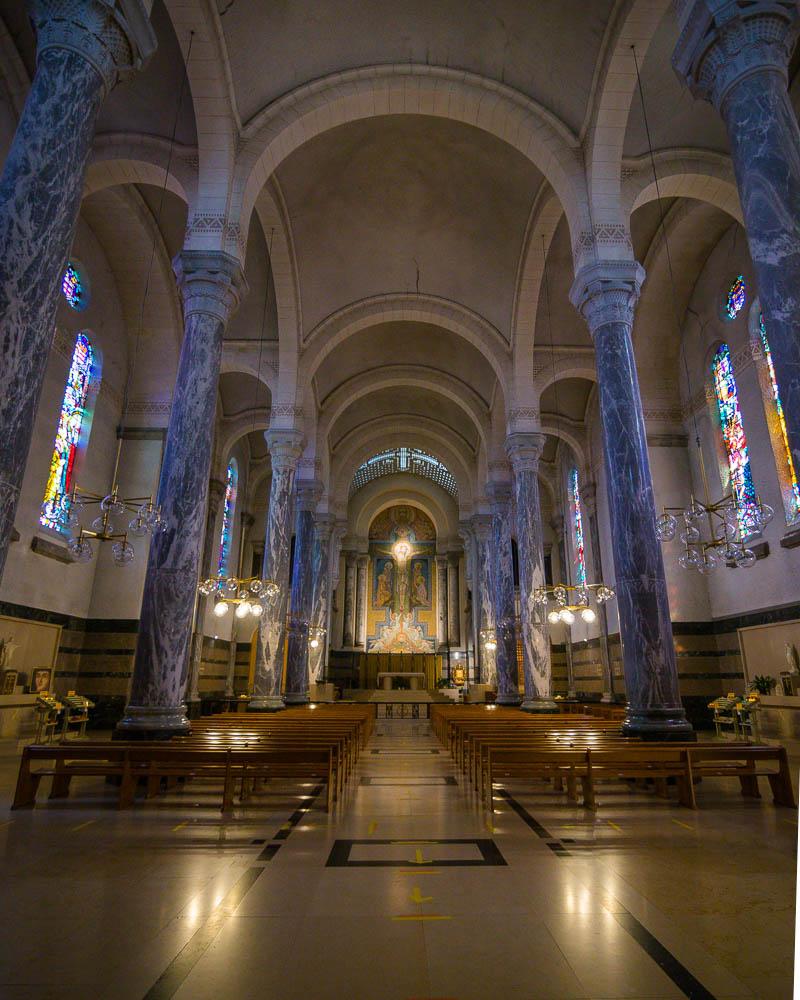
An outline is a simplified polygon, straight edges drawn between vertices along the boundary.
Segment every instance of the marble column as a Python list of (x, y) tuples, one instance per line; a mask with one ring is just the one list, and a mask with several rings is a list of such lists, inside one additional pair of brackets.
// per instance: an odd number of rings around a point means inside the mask
[[(563, 569), (562, 582), (567, 585), (572, 584), (572, 575), (567, 571), (570, 565), (565, 528), (565, 519), (562, 513), (553, 517), (552, 525), (557, 540), (560, 562)], [(564, 622), (563, 626), (564, 634), (565, 660), (567, 679), (567, 697), (576, 698), (573, 651), (571, 635), (571, 626)]]
[[(331, 573), (331, 544), (335, 521), (332, 515), (323, 514), (317, 517), (315, 523), (312, 568), (312, 593), (311, 628), (316, 631), (319, 639), (319, 645), (309, 650), (309, 674), (311, 683), (322, 683), (325, 664), (325, 653), (330, 632), (329, 613)], [(324, 635), (319, 635), (320, 630), (324, 630)]]
[(299, 430), (270, 428), (264, 434), (270, 453), (272, 471), (264, 550), (263, 578), (274, 582), (279, 589), (275, 596), (264, 600), (264, 611), (259, 622), (256, 649), (254, 685), (248, 709), (255, 711), (276, 711), (284, 707), (284, 699), (281, 693), (286, 622), (290, 603), (290, 552), (293, 520), (294, 486), (297, 462), (301, 453), (302, 435)]
[[(475, 537), (476, 567), (477, 617), (479, 632), (494, 629), (494, 606), (492, 592), (491, 559), (490, 552), (492, 517), (485, 515), (476, 515), (472, 521), (473, 532)], [(479, 635), (478, 651), (480, 684), (497, 685), (496, 650), (487, 650)]]
[(183, 302), (184, 332), (163, 461), (158, 497), (165, 529), (151, 540), (144, 588), (132, 683), (128, 703), (118, 729), (126, 734), (168, 735), (189, 728), (183, 701), (187, 680), (192, 622), (202, 553), (223, 334), (228, 321), (247, 286), (239, 262), (225, 253), (183, 251), (173, 262)]
[(447, 558), (447, 604), (448, 626), (448, 637), (450, 647), (459, 647), (461, 643), (459, 584), (459, 570), (460, 552), (450, 552)]
[(347, 551), (345, 555), (345, 578), (343, 640), (343, 647), (348, 648), (354, 648), (355, 618), (356, 566), (356, 552)]
[(314, 524), (316, 507), (322, 494), (322, 485), (315, 481), (303, 481), (296, 484), (296, 500), (294, 565), (292, 574), (291, 597), (285, 695), (285, 704), (303, 704), (309, 702), (309, 685), (308, 632), (311, 618), (313, 595)]
[(477, 580), (475, 546), (474, 534), (471, 527), (468, 523), (462, 523), (459, 527), (459, 536), (462, 540), (464, 548), (464, 577), (467, 594), (464, 616), (466, 628), (464, 643), (469, 658), (470, 639), (472, 648), (473, 664), (473, 678), (477, 683), (478, 673), (477, 652), (479, 645), (477, 606)]
[(520, 701), (518, 679), (514, 585), (511, 539), (511, 486), (505, 483), (494, 482), (489, 484), (487, 489), (492, 511), (492, 530), (490, 554), (493, 606), (497, 641), (496, 656), (497, 678), (497, 704), (518, 705)]
[[(215, 529), (219, 508), (225, 493), (226, 484), (219, 480), (212, 478), (209, 483), (206, 524), (200, 575), (204, 579), (217, 574), (216, 558), (218, 554), (218, 539)], [(197, 703), (200, 699), (198, 686), (204, 636), (204, 628), (208, 599), (198, 593), (196, 601), (194, 627), (191, 647), (189, 692), (187, 698), (188, 703)]]
[[(589, 534), (595, 582), (604, 582), (602, 559), (597, 512), (596, 483), (587, 483), (582, 487), (581, 496), (584, 510), (588, 518)], [(610, 645), (608, 637), (608, 621), (606, 603), (598, 604), (598, 619), (600, 627), (599, 648), (603, 681), (603, 690), (601, 701), (611, 703), (614, 699), (614, 693)]]
[(685, 0), (681, 13), (681, 32), (672, 62), (695, 96), (712, 102), (725, 120), (752, 262), (756, 272), (759, 296), (784, 412), (790, 449), (796, 469), (800, 469), (800, 127), (788, 91), (788, 67), (800, 30), (800, 11), (795, 0), (766, 0), (762, 2), (721, 4), (718, 0)]
[[(249, 631), (252, 635), (252, 619), (247, 620), (243, 623), (234, 615), (231, 625), (231, 629), (225, 691), (226, 697), (232, 697), (235, 692), (235, 675), (238, 638), (240, 629), (245, 623), (251, 626)], [(249, 531), (255, 523), (255, 518), (247, 511), (242, 511), (240, 515), (240, 527), (239, 550), (237, 565), (237, 574), (240, 578), (249, 576), (249, 572), (244, 568), (244, 556), (246, 539)], [(250, 640), (249, 633), (246, 639)]]
[(595, 348), (606, 477), (628, 706), (623, 731), (647, 738), (686, 738), (692, 731), (682, 708), (662, 553), (655, 531), (656, 515), (640, 393), (631, 337), (635, 306), (644, 276), (642, 267), (632, 261), (612, 261), (590, 265), (579, 272), (570, 294), (573, 302), (586, 319)]
[(367, 586), (369, 555), (361, 554), (357, 557), (356, 598), (356, 613), (355, 646), (366, 651), (366, 628), (367, 602)]
[(155, 48), (155, 38), (143, 0), (133, 0), (123, 5), (95, 0), (40, 0), (31, 6), (31, 18), (37, 41), (36, 70), (0, 180), (0, 449), (0, 579), (3, 572), (52, 339), (61, 279), (73, 238), (98, 113), (105, 97), (121, 77), (140, 67)]
[(518, 433), (510, 434), (506, 441), (506, 450), (513, 469), (520, 587), (520, 608), (525, 696), (521, 709), (531, 712), (553, 712), (559, 709), (552, 699), (552, 683), (549, 636), (545, 621), (545, 608), (534, 601), (534, 592), (545, 585), (541, 509), (538, 478), (539, 461), (545, 441), (543, 433)]
[(437, 555), (435, 560), (437, 577), (437, 602), (438, 648), (442, 649), (448, 645), (448, 592), (447, 559), (446, 555)]

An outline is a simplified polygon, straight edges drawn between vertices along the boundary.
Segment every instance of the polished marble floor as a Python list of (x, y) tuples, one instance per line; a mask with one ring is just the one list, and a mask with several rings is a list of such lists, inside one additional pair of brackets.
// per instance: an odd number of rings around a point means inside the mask
[(548, 998), (791, 998), (792, 985), (797, 812), (773, 807), (765, 784), (761, 801), (743, 801), (732, 786), (703, 782), (697, 814), (643, 793), (607, 787), (595, 817), (556, 798), (511, 787), (500, 791), (491, 818), (480, 809), (423, 723), (390, 722), (374, 737), (341, 813), (326, 816), (312, 788), (276, 790), (224, 823), (200, 786), (119, 814), (101, 781), (83, 780), (70, 802), (43, 800), (31, 813), (8, 811), (16, 770), (16, 747), (0, 743), (0, 903), (4, 932), (0, 941), (0, 996), (5, 1000), (256, 1000), (544, 1000)]

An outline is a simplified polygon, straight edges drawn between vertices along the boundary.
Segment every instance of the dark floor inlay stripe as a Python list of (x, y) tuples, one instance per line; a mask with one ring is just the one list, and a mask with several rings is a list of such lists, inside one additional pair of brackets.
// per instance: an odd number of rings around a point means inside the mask
[(637, 942), (659, 966), (662, 970), (685, 995), (690, 1000), (715, 1000), (714, 994), (707, 990), (678, 960), (667, 948), (662, 945), (630, 912), (614, 913), (615, 919)]
[(499, 789), (497, 793), (520, 817), (540, 838), (550, 840), (554, 839), (550, 833), (515, 799), (504, 789)]

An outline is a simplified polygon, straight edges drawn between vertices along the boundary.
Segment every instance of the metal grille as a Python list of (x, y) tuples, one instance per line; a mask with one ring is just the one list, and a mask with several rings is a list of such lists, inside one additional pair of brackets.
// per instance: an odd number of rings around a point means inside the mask
[(458, 491), (456, 481), (445, 465), (433, 456), (415, 448), (399, 447), (374, 456), (361, 465), (355, 472), (350, 488), (350, 496), (368, 483), (380, 477), (401, 473), (406, 473), (430, 479), (456, 498)]

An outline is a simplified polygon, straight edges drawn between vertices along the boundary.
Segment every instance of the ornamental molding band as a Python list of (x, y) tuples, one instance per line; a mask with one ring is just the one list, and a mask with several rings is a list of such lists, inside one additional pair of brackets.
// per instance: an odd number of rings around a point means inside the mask
[(753, 73), (767, 70), (777, 72), (786, 80), (788, 64), (800, 31), (800, 14), (795, 0), (770, 0), (763, 2), (748, 0), (730, 0), (726, 4), (715, 0), (684, 0), (677, 11), (683, 26), (671, 61), (676, 72), (685, 80), (694, 96), (709, 101), (719, 110), (731, 88)]
[(217, 245), (226, 248), (233, 248), (237, 257), (243, 258), (246, 250), (246, 243), (239, 223), (227, 221), (224, 213), (199, 213), (192, 216), (186, 226), (186, 238), (188, 242), (195, 240), (203, 241), (212, 238)]
[(592, 230), (582, 230), (576, 238), (573, 244), (573, 256), (576, 263), (581, 261), (583, 257), (600, 248), (607, 252), (611, 248), (623, 252), (622, 256), (633, 258), (633, 247), (628, 227), (621, 223), (598, 223), (593, 225)]
[(289, 417), (302, 420), (304, 413), (303, 409), (292, 405), (284, 404), (274, 404), (271, 408), (271, 412), (274, 417), (284, 418)]
[(521, 407), (510, 410), (508, 417), (510, 428), (517, 424), (534, 424), (538, 426), (541, 424), (540, 412), (537, 407)]
[(192, 250), (181, 250), (173, 260), (173, 268), (182, 298), (185, 316), (194, 313), (203, 313), (213, 317), (225, 326), (237, 308), (248, 288), (242, 267), (237, 259), (221, 251), (211, 252)]
[(141, 68), (145, 64), (157, 47), (157, 41), (143, 0), (81, 0), (33, 0), (29, 5), (37, 42), (37, 64), (46, 50), (53, 49), (73, 51), (90, 63), (102, 78), (107, 92), (122, 78)]

